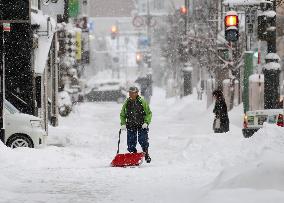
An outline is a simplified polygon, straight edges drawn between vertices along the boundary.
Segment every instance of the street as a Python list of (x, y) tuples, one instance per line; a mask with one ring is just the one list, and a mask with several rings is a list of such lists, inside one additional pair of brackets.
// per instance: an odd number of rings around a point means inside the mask
[(283, 0), (23, 0), (0, 0), (0, 199), (0, 203), (199, 203), (284, 203), (284, 4)]
[[(207, 202), (206, 197), (210, 196), (211, 187), (216, 176), (226, 168), (253, 161), (262, 154), (266, 143), (261, 141), (259, 147), (251, 148), (252, 143), (243, 138), (239, 126), (231, 124), (232, 132), (220, 135), (213, 134), (211, 128), (212, 116), (210, 111), (205, 109), (205, 102), (197, 100), (193, 96), (180, 100), (176, 98), (165, 100), (163, 90), (156, 88), (152, 105), (153, 123), (150, 127), (150, 153), (152, 157), (152, 164), (143, 163), (140, 167), (130, 168), (112, 168), (108, 166), (116, 152), (119, 123), (119, 113), (121, 105), (114, 103), (88, 103), (77, 106), (76, 111), (66, 118), (62, 119), (62, 125), (57, 128), (52, 128), (49, 137), (49, 146), (43, 149), (18, 148), (13, 150), (1, 147), (1, 152), (4, 156), (0, 156), (0, 179), (1, 183), (0, 188), (1, 202), (85, 202), (175, 202)], [(126, 152), (126, 136), (122, 136), (121, 151)], [(215, 192), (213, 197), (226, 202), (227, 195), (223, 196)], [(283, 202), (284, 195), (276, 190), (274, 191)], [(239, 193), (229, 190), (231, 194), (236, 197)], [(255, 191), (251, 195), (256, 199), (255, 193), (262, 193)], [(232, 118), (232, 123), (238, 123), (236, 119)], [(244, 188), (244, 193), (249, 194)], [(193, 108), (197, 106), (201, 108)]]

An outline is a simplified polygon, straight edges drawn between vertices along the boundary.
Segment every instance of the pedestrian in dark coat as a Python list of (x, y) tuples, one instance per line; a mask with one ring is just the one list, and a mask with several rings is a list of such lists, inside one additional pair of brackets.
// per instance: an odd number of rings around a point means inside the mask
[(213, 110), (213, 112), (215, 115), (215, 117), (213, 127), (215, 133), (221, 133), (228, 132), (229, 130), (229, 120), (228, 116), (227, 107), (222, 91), (218, 90), (216, 90), (213, 92), (213, 96), (216, 101), (215, 102), (215, 106)]

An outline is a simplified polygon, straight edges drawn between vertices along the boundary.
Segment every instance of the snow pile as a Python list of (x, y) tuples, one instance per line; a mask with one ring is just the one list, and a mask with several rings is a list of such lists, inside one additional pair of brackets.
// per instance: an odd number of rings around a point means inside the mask
[[(244, 165), (239, 165), (235, 167), (223, 170), (213, 183), (214, 187), (221, 188), (244, 188), (263, 189), (267, 189), (284, 190), (284, 162), (283, 158), (284, 152), (284, 129), (271, 125), (266, 124), (264, 128), (257, 133), (245, 143), (243, 143), (244, 148), (251, 149), (254, 159), (250, 161)], [(259, 147), (255, 147), (256, 144)], [(246, 158), (244, 156), (244, 161)]]
[(264, 75), (262, 74), (253, 74), (249, 76), (249, 81), (252, 82), (264, 82)]
[(280, 61), (280, 58), (278, 54), (274, 53), (269, 53), (265, 56), (265, 60), (273, 60)]
[[(230, 167), (227, 165), (211, 183), (203, 188), (203, 192), (200, 193), (197, 202), (201, 203), (208, 202), (222, 202), (226, 203), (230, 202), (256, 202), (260, 203), (275, 202), (283, 202), (284, 194), (283, 196), (284, 184), (284, 162), (283, 158), (284, 152), (284, 128), (269, 124), (265, 124), (263, 129), (259, 130), (252, 138), (242, 140), (239, 150), (239, 154), (231, 154), (231, 160), (238, 155), (239, 163), (235, 162), (235, 164)], [(227, 157), (226, 153), (223, 157)], [(236, 140), (232, 140), (233, 143)]]
[(265, 0), (226, 0), (222, 3), (225, 5), (234, 6), (244, 6), (255, 5), (259, 5), (260, 3), (261, 2)]
[[(0, 141), (0, 150), (1, 156), (3, 152), (4, 153), (8, 150), (10, 149), (6, 147), (3, 143), (3, 142)], [(1, 158), (1, 157), (0, 156), (0, 158)]]
[(268, 62), (270, 63), (266, 63), (264, 66), (264, 69), (267, 70), (280, 70), (281, 68), (281, 67), (280, 63), (274, 62)]

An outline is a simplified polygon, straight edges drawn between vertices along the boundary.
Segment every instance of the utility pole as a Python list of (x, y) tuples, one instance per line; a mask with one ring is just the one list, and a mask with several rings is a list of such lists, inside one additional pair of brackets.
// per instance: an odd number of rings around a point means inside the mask
[[(150, 0), (147, 0), (147, 24), (146, 22), (147, 26), (146, 24), (148, 44), (148, 49), (146, 55), (147, 53), (147, 59), (148, 59), (148, 55), (152, 54), (151, 53), (151, 39), (150, 26), (152, 18), (150, 12)], [(151, 68), (151, 60), (148, 60), (147, 61), (148, 68)]]
[(271, 0), (272, 3), (270, 5), (263, 9), (265, 18), (266, 28), (266, 32), (267, 50), (268, 55), (267, 53), (265, 60), (266, 63), (263, 70), (264, 76), (264, 108), (267, 109), (273, 109), (277, 108), (277, 106), (279, 98), (279, 80), (280, 70), (279, 57), (276, 53), (276, 0)]
[(185, 5), (184, 3), (187, 13), (186, 11), (185, 22), (184, 35), (186, 38), (187, 34), (187, 28), (188, 24), (189, 12), (189, 0), (185, 0)]
[(147, 84), (147, 88), (144, 96), (146, 99), (148, 103), (150, 103), (150, 99), (152, 95), (153, 90), (152, 83), (152, 72), (151, 65), (152, 55), (151, 51), (152, 52), (151, 48), (152, 44), (151, 39), (151, 30), (150, 30), (152, 18), (150, 11), (150, 0), (147, 0), (147, 31), (148, 47), (146, 53), (147, 67), (148, 67), (146, 72)]
[[(116, 38), (116, 50), (117, 54), (116, 52), (117, 56), (116, 56), (117, 58), (115, 68), (117, 73), (117, 77), (119, 80), (120, 76), (120, 70), (119, 63), (121, 59), (121, 55), (120, 44), (120, 34), (118, 31), (118, 34)], [(116, 21), (116, 26), (118, 30), (119, 28), (119, 23), (120, 22)]]
[(5, 145), (5, 128), (4, 121), (5, 123), (4, 116), (4, 110), (5, 92), (5, 38), (4, 23), (2, 23), (2, 56), (1, 77), (1, 81), (0, 87), (1, 85), (0, 94), (0, 110), (1, 116), (0, 114), (1, 119), (0, 124), (0, 139)]
[(64, 0), (64, 8), (63, 21), (66, 23), (70, 22), (69, 21), (69, 7), (68, 9), (69, 5), (69, 0)]

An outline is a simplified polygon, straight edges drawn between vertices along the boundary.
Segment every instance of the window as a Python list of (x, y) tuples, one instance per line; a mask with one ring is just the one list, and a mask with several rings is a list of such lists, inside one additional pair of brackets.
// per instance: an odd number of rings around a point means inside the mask
[(146, 3), (142, 3), (141, 6), (141, 10), (139, 10), (143, 13), (144, 13), (148, 10), (147, 9)]
[(154, 0), (154, 9), (159, 10), (164, 9), (164, 0)]
[(5, 107), (11, 114), (18, 113), (20, 112), (18, 111), (20, 110), (16, 109), (17, 108), (13, 106), (9, 101), (5, 100), (5, 104), (4, 102)]
[(36, 0), (31, 0), (31, 7), (34, 9), (38, 9), (39, 8), (38, 5), (39, 7), (38, 2), (40, 1)]
[(264, 122), (266, 122), (268, 116), (266, 115), (259, 115), (257, 116), (256, 116), (258, 120), (258, 125), (263, 125)]
[(277, 115), (272, 115), (268, 117), (268, 123), (275, 124), (273, 123), (277, 123), (276, 122)]
[(254, 116), (248, 116), (247, 121), (248, 119), (248, 125), (254, 125)]

